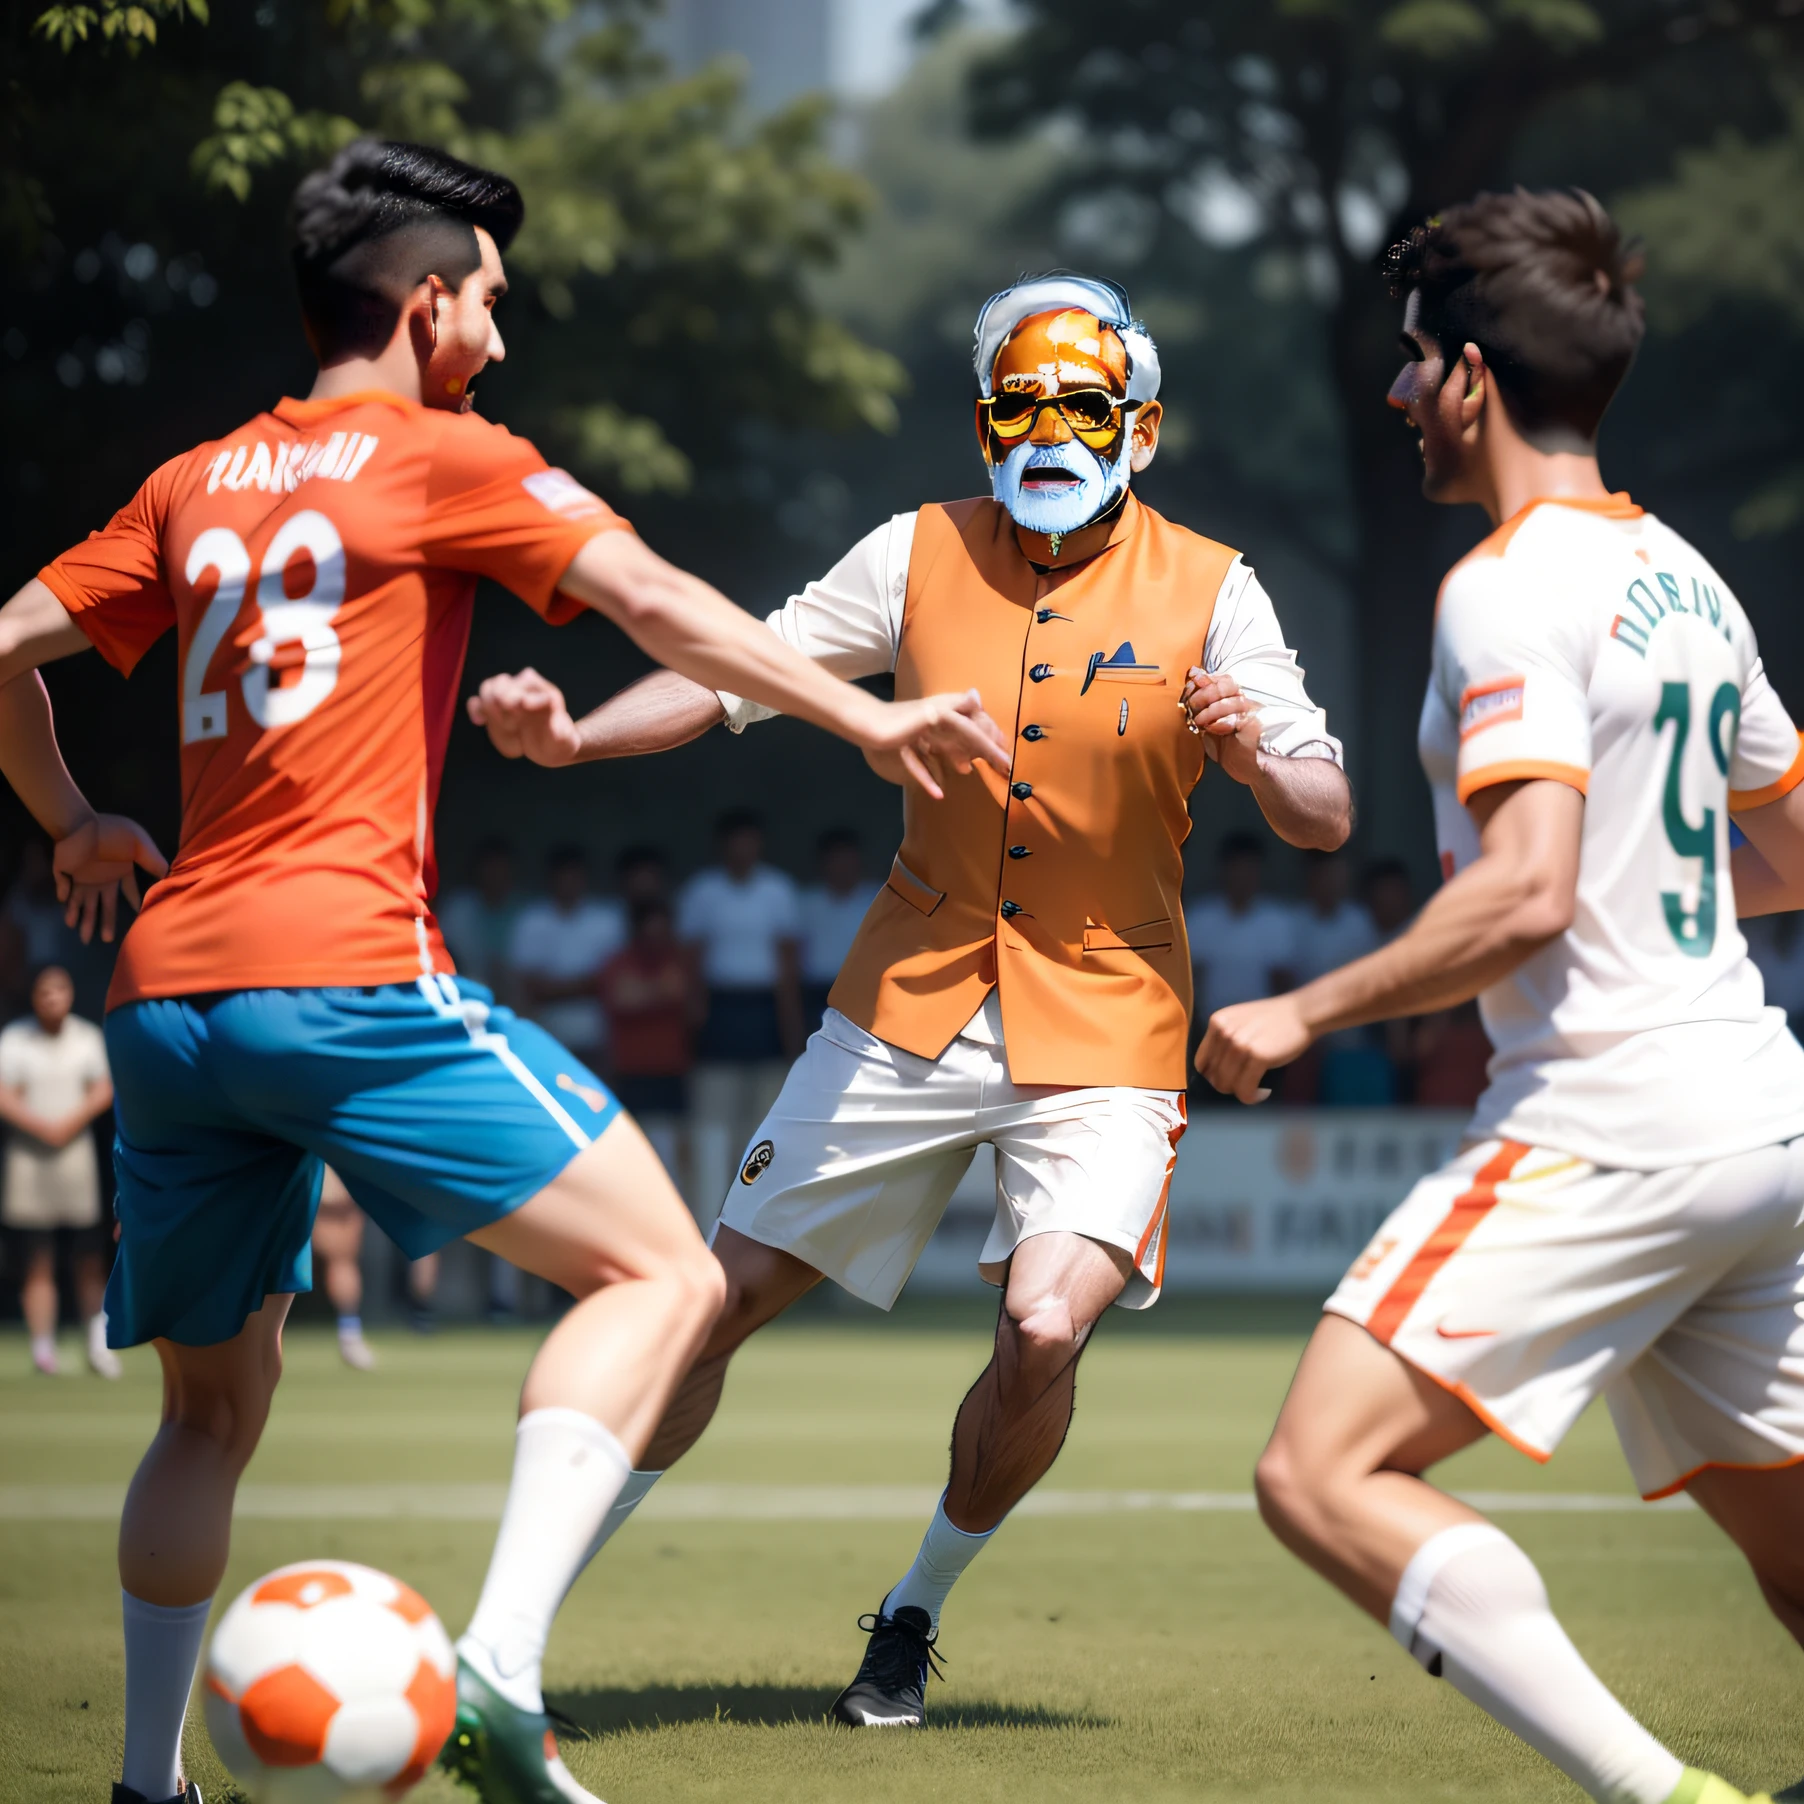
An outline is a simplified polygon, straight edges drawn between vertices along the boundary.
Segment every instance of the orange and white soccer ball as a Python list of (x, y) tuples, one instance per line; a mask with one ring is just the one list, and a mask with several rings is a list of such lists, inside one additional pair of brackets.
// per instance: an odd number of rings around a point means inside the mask
[(257, 1804), (372, 1804), (401, 1797), (427, 1771), (452, 1729), (456, 1711), (454, 1651), (436, 1615), (414, 1590), (378, 1570), (349, 1562), (318, 1560), (283, 1567), (258, 1580), (235, 1600), (219, 1622), (208, 1653), (205, 1706), (209, 1732), (222, 1761)]

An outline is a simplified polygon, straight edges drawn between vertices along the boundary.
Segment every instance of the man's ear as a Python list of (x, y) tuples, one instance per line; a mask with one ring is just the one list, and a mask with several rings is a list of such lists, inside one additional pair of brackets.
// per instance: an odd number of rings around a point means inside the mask
[(1130, 470), (1136, 473), (1143, 471), (1151, 464), (1156, 453), (1162, 417), (1162, 406), (1157, 400), (1146, 403), (1134, 411), (1130, 442)]
[(402, 305), (402, 315), (415, 356), (423, 367), (430, 359), (438, 344), (437, 300), (443, 286), (436, 277), (429, 275), (408, 294)]
[(1460, 407), (1460, 418), (1462, 430), (1468, 428), (1476, 422), (1483, 410), (1488, 394), (1489, 380), (1482, 353), (1476, 344), (1467, 343), (1462, 352), (1464, 391)]

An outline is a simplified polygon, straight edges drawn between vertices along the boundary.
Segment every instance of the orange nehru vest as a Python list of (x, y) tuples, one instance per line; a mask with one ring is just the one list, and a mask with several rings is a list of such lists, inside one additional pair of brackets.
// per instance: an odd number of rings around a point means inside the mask
[(1189, 733), (1178, 700), (1189, 667), (1201, 664), (1215, 599), (1235, 552), (1169, 522), (1130, 495), (1106, 548), (1080, 566), (1041, 577), (1019, 550), (1008, 513), (990, 498), (922, 507), (916, 520), (895, 680), (900, 699), (975, 686), (1014, 747), (1011, 780), (980, 764), (968, 777), (946, 772), (943, 802), (904, 786), (905, 841), (831, 992), (831, 1004), (885, 1042), (936, 1059), (998, 985), (1010, 1073), (1014, 1083), (1183, 1089), (1192, 975), (1180, 901), (1189, 798), (1204, 769), (1203, 740)]

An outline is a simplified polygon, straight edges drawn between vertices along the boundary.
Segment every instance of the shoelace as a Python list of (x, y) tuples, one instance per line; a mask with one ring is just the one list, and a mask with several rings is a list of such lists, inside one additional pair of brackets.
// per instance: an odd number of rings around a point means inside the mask
[(938, 1630), (924, 1633), (912, 1624), (887, 1613), (878, 1612), (860, 1615), (856, 1627), (875, 1638), (889, 1632), (897, 1639), (887, 1644), (874, 1638), (863, 1662), (871, 1677), (883, 1685), (892, 1687), (905, 1682), (924, 1682), (924, 1672), (944, 1681), (943, 1656), (937, 1650)]

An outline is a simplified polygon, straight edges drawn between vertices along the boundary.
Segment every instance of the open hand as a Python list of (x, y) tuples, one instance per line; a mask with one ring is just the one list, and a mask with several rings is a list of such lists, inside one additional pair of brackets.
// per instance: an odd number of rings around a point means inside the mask
[(1189, 669), (1179, 704), (1188, 711), (1190, 731), (1204, 735), (1206, 753), (1221, 765), (1226, 774), (1245, 785), (1257, 775), (1261, 728), (1258, 706), (1245, 696), (1231, 674), (1212, 674), (1199, 667)]
[(487, 678), (466, 704), (470, 721), (486, 728), (496, 749), (511, 760), (524, 756), (541, 767), (558, 768), (575, 762), (582, 744), (560, 688), (528, 666), (516, 675), (500, 674)]
[(1213, 1012), (1196, 1055), (1196, 1068), (1218, 1092), (1235, 1095), (1242, 1103), (1253, 1104), (1266, 1100), (1272, 1092), (1261, 1084), (1268, 1069), (1289, 1064), (1306, 1050), (1314, 1036), (1305, 1022), (1292, 993), (1231, 1006)]
[[(911, 701), (884, 704), (879, 727), (860, 741), (867, 754), (898, 754), (903, 769), (935, 800), (944, 798), (936, 767), (942, 758), (963, 775), (982, 759), (1006, 776), (1011, 766), (1010, 752), (997, 725), (983, 710), (979, 693), (973, 688), (960, 695), (942, 694)], [(875, 769), (883, 767), (872, 759)]]
[(146, 831), (128, 817), (98, 813), (54, 845), (53, 868), (58, 898), (64, 905), (65, 924), (78, 930), (83, 944), (91, 942), (98, 918), (102, 940), (109, 943), (115, 938), (118, 897), (122, 890), (134, 910), (142, 902), (135, 870), (140, 866), (157, 879), (167, 874), (169, 864)]

